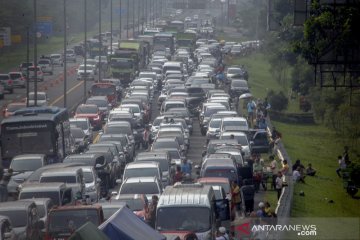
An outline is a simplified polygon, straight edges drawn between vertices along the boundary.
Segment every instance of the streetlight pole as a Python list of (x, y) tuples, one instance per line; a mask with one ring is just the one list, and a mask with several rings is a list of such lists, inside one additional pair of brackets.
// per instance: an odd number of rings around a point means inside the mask
[(110, 50), (111, 54), (113, 53), (112, 48), (113, 50), (113, 45), (112, 47), (113, 43), (113, 0), (110, 0), (110, 30), (111, 34), (110, 43)]
[(37, 106), (37, 73), (36, 69), (38, 64), (37, 63), (37, 0), (33, 0), (34, 19), (34, 29), (33, 33), (34, 41), (34, 57), (33, 55), (34, 61), (34, 65), (35, 69), (34, 74), (35, 79), (34, 84), (34, 106)]
[(84, 80), (83, 78), (84, 84), (84, 103), (86, 102), (87, 94), (86, 78), (87, 64), (87, 0), (84, 0)]
[(101, 63), (102, 49), (102, 45), (101, 28), (101, 0), (98, 1), (99, 9), (99, 55), (98, 64), (99, 68), (98, 75), (98, 80), (100, 83), (101, 77), (101, 72), (102, 68)]
[(132, 26), (133, 38), (135, 38), (135, 0), (132, 0), (133, 5), (132, 9), (133, 9), (132, 13), (133, 11), (132, 22), (133, 23)]
[[(26, 71), (26, 106), (29, 107), (29, 68), (27, 65)], [(26, 57), (27, 61), (26, 63), (28, 64), (30, 62), (29, 57), (30, 59), (29, 49), (30, 41), (29, 37), (30, 38), (29, 30), (29, 26), (27, 26), (26, 30), (27, 32), (26, 31), (27, 40), (26, 38), (27, 50)]]
[(138, 5), (138, 9), (137, 13), (138, 11), (137, 16), (138, 20), (137, 21), (138, 31), (138, 35), (140, 35), (140, 17), (141, 13), (140, 15), (141, 11), (141, 6), (139, 5), (141, 5), (140, 1), (142, 0), (139, 0), (137, 1)]
[(67, 69), (67, 61), (66, 57), (67, 43), (67, 29), (66, 12), (66, 0), (63, 0), (63, 11), (64, 17), (63, 15), (64, 20), (64, 24), (63, 22), (64, 28), (64, 56), (65, 54), (64, 61), (64, 67), (63, 71), (64, 77), (64, 88), (63, 92), (64, 98), (64, 108), (68, 107), (67, 106)]
[(130, 15), (129, 7), (130, 3), (129, 5), (129, 0), (127, 0), (127, 4), (126, 13), (127, 14), (126, 21), (126, 26), (127, 24), (126, 29), (127, 29), (126, 34), (128, 40), (129, 37), (129, 13)]
[(119, 40), (121, 40), (122, 34), (122, 10), (121, 5), (122, 7), (121, 1), (123, 0), (119, 0), (119, 16), (120, 14), (119, 23), (119, 31), (120, 29), (119, 34)]
[(147, 12), (148, 6), (148, 1), (150, 0), (145, 0), (145, 6), (144, 10), (145, 16), (145, 27), (146, 27), (148, 19), (148, 10)]

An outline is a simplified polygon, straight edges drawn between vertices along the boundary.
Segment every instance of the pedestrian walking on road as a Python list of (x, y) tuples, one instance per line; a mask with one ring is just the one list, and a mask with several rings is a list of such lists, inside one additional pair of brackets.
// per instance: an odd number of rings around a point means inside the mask
[(183, 178), (183, 174), (181, 170), (181, 166), (176, 166), (176, 171), (174, 175), (173, 183), (180, 182), (182, 182)]
[(156, 214), (157, 207), (158, 201), (159, 200), (157, 195), (153, 195), (152, 198), (152, 202), (150, 203), (148, 209), (147, 207), (147, 212), (145, 214), (145, 221), (153, 228), (155, 228)]
[(150, 138), (150, 130), (149, 126), (146, 126), (143, 134), (142, 144), (142, 148), (144, 149), (148, 149)]
[(2, 177), (0, 183), (0, 202), (6, 202), (8, 199), (8, 192), (7, 187), (10, 180), (13, 174), (13, 171), (10, 167), (7, 171), (2, 174)]
[(181, 171), (183, 174), (190, 175), (191, 177), (192, 168), (191, 163), (188, 162), (186, 158), (185, 158), (182, 163), (181, 166)]
[(240, 190), (241, 192), (241, 196), (243, 203), (244, 201), (245, 209), (245, 214), (248, 215), (254, 210), (254, 203), (255, 191), (254, 187), (251, 183), (249, 179), (245, 179), (244, 181), (244, 185), (242, 186)]
[(231, 209), (234, 209), (232, 208), (236, 207), (236, 210), (239, 211), (241, 210), (241, 201), (240, 192), (240, 188), (236, 182), (237, 181), (232, 181), (231, 186), (232, 201), (232, 205)]

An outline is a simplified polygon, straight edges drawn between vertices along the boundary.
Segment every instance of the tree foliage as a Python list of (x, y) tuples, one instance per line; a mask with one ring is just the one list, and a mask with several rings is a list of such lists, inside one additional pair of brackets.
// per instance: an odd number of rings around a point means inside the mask
[(272, 90), (268, 92), (267, 96), (268, 100), (270, 103), (272, 109), (276, 111), (282, 111), (286, 109), (288, 105), (288, 100), (284, 93), (281, 91), (277, 93)]

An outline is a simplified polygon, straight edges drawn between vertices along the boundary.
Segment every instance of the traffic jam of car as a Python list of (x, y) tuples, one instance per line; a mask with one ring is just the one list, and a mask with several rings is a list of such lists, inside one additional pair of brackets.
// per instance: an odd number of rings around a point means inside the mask
[[(1, 197), (0, 210), (1, 225), (8, 229), (4, 239), (67, 239), (88, 221), (103, 230), (107, 227), (103, 223), (124, 208), (132, 214), (121, 216), (146, 224), (153, 229), (146, 234), (161, 234), (168, 237), (158, 239), (215, 239), (215, 231), (222, 225), (226, 225), (236, 217), (235, 206), (232, 202), (231, 183), (242, 184), (243, 179), (252, 177), (244, 171), (253, 153), (269, 153), (269, 138), (265, 129), (253, 129), (238, 107), (239, 96), (250, 93), (248, 85), (249, 76), (242, 66), (224, 66), (223, 55), (231, 53), (232, 45), (234, 53), (244, 46), (238, 43), (215, 40), (215, 29), (211, 18), (202, 19), (196, 14), (176, 21), (169, 21), (156, 29), (149, 27), (135, 39), (113, 41), (113, 48), (101, 43), (114, 36), (103, 33), (61, 54), (53, 54), (41, 57), (36, 65), (25, 62), (21, 63), (18, 71), (0, 75), (0, 98), (6, 92), (11, 94), (15, 87), (26, 88), (26, 81), (44, 81), (44, 75), (53, 75), (54, 69), (63, 66), (64, 60), (76, 63), (86, 46), (88, 53), (87, 60), (79, 63), (76, 74), (76, 79), (91, 85), (86, 101), (80, 104), (71, 113), (67, 109), (51, 106), (46, 92), (29, 92), (28, 99), (8, 104), (4, 109), (1, 125), (1, 154), (5, 176), (10, 176), (6, 195)], [(227, 80), (222, 81), (217, 75), (222, 67)], [(188, 27), (201, 22), (206, 22), (196, 27)], [(177, 11), (174, 16), (182, 16)]]

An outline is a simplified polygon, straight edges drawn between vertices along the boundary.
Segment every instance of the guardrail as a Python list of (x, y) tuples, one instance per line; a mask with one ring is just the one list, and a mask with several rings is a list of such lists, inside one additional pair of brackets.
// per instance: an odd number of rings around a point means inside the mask
[[(293, 198), (294, 184), (291, 176), (289, 175), (284, 175), (282, 180), (287, 182), (287, 186), (282, 187), (282, 192), (276, 206), (275, 212), (277, 216), (277, 224), (281, 225), (285, 225), (288, 224), (288, 220), (286, 220), (290, 217)], [(287, 160), (290, 167), (292, 166), (290, 157), (287, 153), (281, 139), (280, 140), (276, 145), (274, 151), (275, 149), (276, 154), (281, 161), (281, 162), (285, 159)], [(267, 122), (268, 126), (267, 130), (269, 135), (271, 136), (271, 132), (272, 126), (269, 118), (268, 117)], [(281, 232), (277, 232), (277, 239), (283, 239), (282, 237), (283, 233)], [(289, 172), (291, 172), (290, 169)]]

